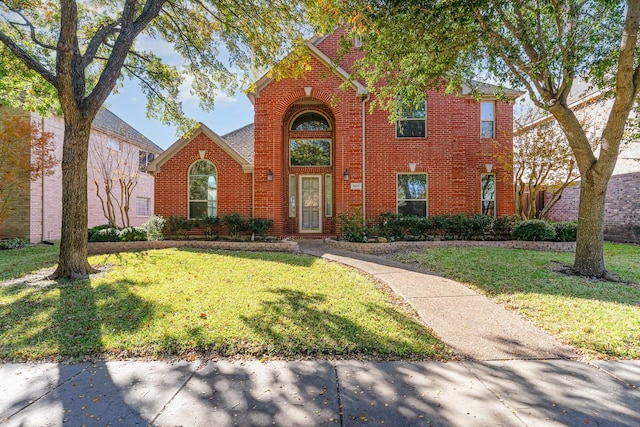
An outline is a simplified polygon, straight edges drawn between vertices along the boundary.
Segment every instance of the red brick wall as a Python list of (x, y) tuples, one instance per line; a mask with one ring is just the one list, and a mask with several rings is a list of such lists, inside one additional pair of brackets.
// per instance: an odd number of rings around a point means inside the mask
[(201, 132), (165, 163), (161, 167), (155, 176), (155, 214), (165, 217), (171, 216), (188, 217), (188, 172), (190, 167), (195, 161), (200, 160), (199, 151), (204, 149), (206, 152), (204, 159), (211, 161), (216, 167), (218, 176), (218, 216), (231, 213), (238, 213), (246, 217), (251, 216), (251, 174), (243, 172), (242, 168), (238, 162)]
[[(323, 234), (336, 234), (335, 219), (339, 213), (349, 211), (363, 204), (363, 190), (351, 188), (351, 184), (363, 183), (362, 154), (362, 100), (353, 88), (343, 89), (342, 78), (318, 60), (312, 57), (309, 69), (302, 78), (273, 81), (263, 88), (255, 99), (255, 216), (274, 219), (270, 234), (281, 235), (297, 231), (298, 216), (289, 218), (288, 187), (289, 174), (333, 174), (333, 217), (323, 219)], [(480, 179), (486, 164), (492, 164), (497, 178), (497, 215), (513, 215), (513, 188), (511, 172), (504, 169), (499, 158), (512, 154), (512, 103), (496, 101), (496, 139), (480, 139), (480, 103), (476, 100), (430, 92), (427, 107), (427, 137), (411, 139), (395, 137), (395, 123), (389, 123), (387, 111), (377, 110), (371, 115), (366, 104), (366, 215), (374, 220), (381, 212), (396, 211), (396, 173), (409, 172), (409, 163), (416, 163), (416, 172), (428, 173), (428, 211), (429, 215), (447, 213), (480, 213)], [(251, 212), (251, 175), (243, 174), (238, 163), (201, 135), (165, 164), (156, 176), (156, 212), (160, 215), (187, 215), (186, 175), (189, 165), (198, 158), (198, 149), (207, 149), (207, 158), (213, 161), (219, 172), (219, 214), (237, 212), (247, 215)], [(322, 168), (289, 166), (288, 127), (292, 116), (305, 109), (323, 112), (332, 124), (332, 166)], [(326, 53), (325, 45), (330, 46), (335, 35), (322, 42), (320, 46)], [(349, 169), (350, 181), (342, 180), (345, 169)], [(267, 173), (270, 168), (274, 180), (267, 181)], [(345, 67), (352, 58), (345, 58)]]

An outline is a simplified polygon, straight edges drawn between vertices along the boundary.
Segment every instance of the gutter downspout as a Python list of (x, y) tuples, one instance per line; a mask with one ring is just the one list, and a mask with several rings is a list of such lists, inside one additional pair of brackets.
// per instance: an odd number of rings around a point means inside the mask
[[(252, 169), (251, 174), (252, 181), (251, 192), (251, 211), (252, 221), (254, 217), (255, 219), (255, 169)], [(255, 237), (253, 232), (252, 231), (251, 240), (253, 242)]]
[(365, 112), (366, 110), (365, 105), (370, 99), (370, 94), (367, 94), (362, 100), (362, 207), (363, 225), (366, 225), (366, 129)]

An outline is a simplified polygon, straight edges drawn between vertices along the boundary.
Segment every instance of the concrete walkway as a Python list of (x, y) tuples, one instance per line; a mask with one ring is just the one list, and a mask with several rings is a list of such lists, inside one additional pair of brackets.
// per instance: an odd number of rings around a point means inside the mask
[(431, 328), (436, 336), (456, 351), (459, 356), (472, 360), (547, 359), (563, 359), (580, 357), (572, 349), (538, 328), (531, 323), (465, 286), (457, 282), (437, 276), (428, 274), (421, 270), (377, 256), (360, 254), (336, 249), (318, 240), (302, 240), (298, 242), (301, 252), (333, 261), (357, 268), (384, 283), (413, 306), (425, 324)]

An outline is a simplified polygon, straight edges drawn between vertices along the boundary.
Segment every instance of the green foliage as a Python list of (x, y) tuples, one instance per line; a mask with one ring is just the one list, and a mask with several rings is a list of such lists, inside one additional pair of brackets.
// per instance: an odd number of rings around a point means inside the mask
[(518, 240), (531, 241), (544, 241), (553, 240), (556, 236), (555, 228), (549, 222), (542, 220), (526, 220), (517, 223), (514, 227), (511, 235)]
[(226, 226), (228, 232), (230, 236), (237, 237), (241, 232), (250, 230), (250, 225), (248, 221), (239, 214), (237, 213), (223, 215), (221, 219), (221, 223)]
[(352, 212), (343, 212), (339, 214), (340, 234), (343, 239), (350, 242), (366, 242), (368, 237), (372, 235), (371, 230), (363, 224), (362, 211), (360, 207), (358, 207)]
[(115, 228), (104, 228), (94, 231), (89, 237), (89, 242), (116, 242), (121, 240), (120, 237), (119, 230)]
[(162, 240), (163, 236), (162, 232), (166, 224), (166, 222), (163, 217), (152, 215), (142, 226), (146, 231), (148, 240)]
[(13, 238), (9, 239), (4, 239), (0, 240), (0, 250), (19, 249), (24, 247), (28, 245), (29, 243), (28, 241), (20, 238)]
[(178, 235), (186, 236), (193, 227), (197, 225), (197, 221), (188, 219), (181, 217), (171, 216), (167, 218), (165, 227), (169, 235)]
[(259, 236), (264, 236), (265, 232), (273, 225), (273, 220), (271, 219), (255, 218), (251, 218), (249, 221), (250, 227), (250, 231), (255, 234)]
[(92, 241), (91, 239), (93, 234), (94, 234), (98, 231), (107, 229), (112, 228), (109, 224), (103, 224), (101, 225), (95, 226), (91, 228), (88, 229), (88, 241)]
[(576, 241), (577, 233), (577, 223), (573, 222), (554, 222), (550, 224), (555, 228), (555, 240), (562, 242), (571, 242)]
[(436, 239), (457, 240), (504, 240), (509, 239), (513, 223), (513, 217), (495, 217), (477, 214), (471, 215), (436, 215), (429, 217), (403, 216), (387, 212), (379, 216), (376, 229), (379, 235), (391, 241), (396, 240), (432, 240)]
[(147, 232), (145, 228), (141, 227), (127, 227), (121, 230), (118, 233), (120, 241), (147, 241)]
[(210, 238), (214, 236), (216, 228), (220, 222), (219, 218), (216, 216), (205, 216), (197, 220), (197, 227), (204, 229), (204, 233), (207, 238)]

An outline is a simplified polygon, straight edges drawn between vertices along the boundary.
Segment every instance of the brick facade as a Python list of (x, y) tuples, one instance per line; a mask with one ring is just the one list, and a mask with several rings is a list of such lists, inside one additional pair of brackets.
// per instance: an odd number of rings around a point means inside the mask
[[(14, 204), (12, 213), (8, 220), (0, 226), (0, 238), (19, 237), (28, 240), (33, 243), (45, 240), (59, 240), (61, 236), (62, 212), (62, 174), (60, 161), (62, 157), (62, 149), (64, 133), (64, 122), (62, 117), (55, 116), (44, 118), (31, 113), (31, 125), (40, 127), (44, 132), (51, 133), (54, 143), (54, 155), (59, 160), (51, 175), (30, 181), (19, 201)], [(91, 134), (89, 143), (88, 178), (88, 227), (107, 223), (100, 201), (96, 195), (96, 189), (92, 179), (95, 167), (92, 163), (92, 157), (101, 157), (108, 152), (107, 141), (113, 138), (121, 143), (122, 151), (116, 155), (121, 158), (121, 163), (129, 165), (134, 173), (138, 173), (139, 147), (127, 139), (107, 131), (93, 128)], [(154, 176), (141, 171), (138, 176), (138, 182), (131, 196), (130, 217), (130, 226), (141, 226), (153, 213), (154, 201)], [(136, 201), (137, 197), (149, 199), (149, 215), (136, 216)], [(120, 213), (117, 213), (118, 225), (122, 224)], [(116, 184), (115, 194), (119, 194), (119, 188)], [(158, 148), (154, 154), (158, 154), (162, 151)], [(25, 182), (30, 179), (25, 176)]]
[[(428, 215), (448, 213), (481, 213), (480, 179), (490, 163), (496, 176), (496, 209), (498, 215), (513, 215), (513, 188), (511, 171), (503, 170), (498, 158), (508, 157), (512, 151), (512, 103), (496, 100), (496, 138), (480, 139), (480, 102), (470, 97), (447, 95), (440, 92), (429, 92), (426, 110), (426, 138), (395, 138), (395, 123), (389, 123), (389, 112), (378, 109), (370, 113), (371, 100), (357, 83), (344, 87), (345, 77), (341, 70), (330, 67), (326, 59), (334, 54), (338, 33), (324, 39), (315, 46), (323, 53), (312, 54), (308, 69), (303, 76), (278, 80), (260, 80), (250, 95), (254, 104), (253, 167), (254, 216), (275, 220), (270, 234), (278, 236), (304, 234), (301, 228), (302, 180), (319, 180), (321, 197), (321, 229), (309, 234), (335, 235), (337, 231), (336, 218), (343, 212), (351, 212), (362, 206), (368, 218), (375, 219), (381, 212), (396, 212), (396, 182), (398, 173), (410, 173), (410, 164), (415, 163), (415, 173), (427, 173), (428, 203)], [(161, 215), (187, 216), (187, 187), (188, 167), (197, 157), (197, 151), (206, 148), (208, 157), (216, 166), (220, 178), (218, 204), (220, 213), (232, 211), (247, 215), (251, 210), (252, 183), (250, 174), (243, 174), (241, 164), (230, 162), (231, 157), (223, 150), (216, 150), (214, 140), (204, 137), (195, 138), (181, 149), (159, 162), (160, 172), (156, 174), (156, 212)], [(326, 118), (332, 129), (322, 137), (331, 139), (331, 163), (326, 166), (290, 166), (290, 138), (314, 138), (314, 134), (291, 130), (291, 123), (301, 112), (315, 111)], [(351, 55), (343, 59), (340, 65), (347, 69), (355, 58)], [(290, 195), (290, 179), (295, 180), (295, 193)], [(230, 177), (230, 183), (223, 185), (222, 176)], [(342, 177), (348, 169), (349, 180)], [(289, 205), (295, 201), (295, 210)]]

